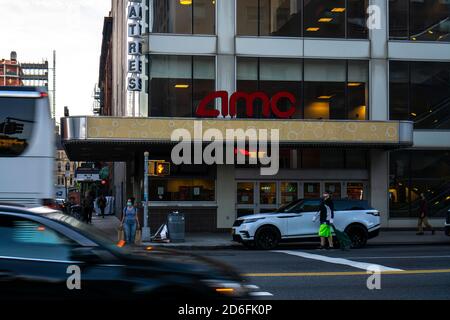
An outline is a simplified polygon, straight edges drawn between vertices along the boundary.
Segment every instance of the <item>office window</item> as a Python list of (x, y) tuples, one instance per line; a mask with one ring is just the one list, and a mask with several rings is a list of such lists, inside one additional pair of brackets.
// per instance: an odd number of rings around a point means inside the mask
[(150, 96), (149, 103), (150, 116), (155, 117), (193, 117), (200, 101), (209, 93), (215, 91), (215, 57), (168, 56), (158, 55), (153, 55), (149, 57), (149, 68), (150, 72), (149, 87)]
[(450, 63), (432, 62), (412, 62), (392, 61), (390, 64), (390, 118), (393, 120), (409, 120), (414, 121), (416, 129), (450, 129)]
[(335, 38), (367, 38), (366, 15), (366, 11), (368, 4), (368, 0), (249, 0), (237, 0), (237, 34), (244, 36), (269, 36), (292, 37)]
[(215, 181), (206, 179), (192, 179), (170, 178), (165, 179), (150, 179), (150, 201), (215, 201)]
[(149, 12), (149, 25), (152, 25), (150, 32), (157, 33), (193, 34), (215, 34), (215, 1), (207, 0), (191, 0), (187, 1), (173, 0), (153, 0), (153, 4), (150, 8)]
[(304, 33), (305, 37), (336, 38), (345, 38), (345, 17), (346, 15), (345, 0), (304, 0)]
[(435, 41), (450, 42), (450, 2), (441, 0), (428, 0), (424, 1), (410, 0), (389, 0), (389, 6), (390, 28), (389, 34), (391, 39), (400, 40), (423, 41)]
[(260, 9), (259, 13), (260, 19), (260, 26), (259, 35), (264, 36), (301, 37), (301, 0), (288, 1), (284, 0), (260, 0)]
[[(339, 119), (366, 120), (368, 116), (368, 61), (325, 60), (256, 58), (238, 57), (237, 62), (237, 90), (249, 93), (253, 92), (262, 91), (270, 98), (279, 92), (287, 92), (293, 95), (295, 99), (295, 112), (290, 118), (297, 119)], [(238, 118), (248, 118), (246, 111), (244, 99), (239, 99), (238, 104)], [(253, 118), (263, 118), (261, 103), (257, 98), (254, 102), (254, 111)], [(293, 105), (286, 99), (280, 99), (278, 106), (281, 111), (286, 111)]]
[(419, 211), (419, 205), (420, 193), (424, 194), (428, 204), (429, 214), (432, 217), (444, 217), (450, 208), (450, 152), (446, 150), (438, 151), (403, 151), (391, 152), (390, 157), (390, 188), (389, 192), (390, 198), (390, 217), (395, 218), (418, 217)]

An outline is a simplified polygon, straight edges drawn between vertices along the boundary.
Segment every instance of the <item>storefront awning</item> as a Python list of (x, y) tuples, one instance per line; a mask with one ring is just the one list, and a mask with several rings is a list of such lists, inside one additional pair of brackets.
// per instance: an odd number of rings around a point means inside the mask
[(121, 161), (132, 158), (131, 152), (133, 147), (157, 145), (161, 148), (166, 148), (176, 143), (171, 140), (172, 134), (176, 129), (184, 129), (185, 135), (190, 135), (193, 141), (200, 141), (203, 134), (210, 129), (214, 129), (223, 136), (224, 141), (227, 141), (227, 130), (241, 130), (246, 131), (250, 129), (262, 130), (267, 129), (270, 140), (270, 130), (278, 129), (280, 145), (304, 147), (369, 148), (395, 149), (413, 146), (413, 123), (406, 121), (344, 121), (322, 120), (274, 120), (254, 119), (250, 120), (236, 119), (198, 119), (176, 118), (129, 118), (107, 117), (68, 117), (61, 119), (61, 132), (62, 142), (71, 160), (78, 161), (92, 160)]

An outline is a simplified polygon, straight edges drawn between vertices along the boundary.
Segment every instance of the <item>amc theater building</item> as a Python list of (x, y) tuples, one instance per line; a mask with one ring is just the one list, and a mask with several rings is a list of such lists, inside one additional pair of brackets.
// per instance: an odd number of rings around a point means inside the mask
[[(258, 165), (173, 165), (170, 177), (150, 178), (149, 212), (152, 231), (164, 221), (166, 214), (175, 209), (185, 213), (188, 233), (229, 229), (236, 217), (261, 212), (269, 212), (283, 204), (299, 198), (318, 198), (324, 190), (331, 190), (336, 198), (366, 199), (382, 213), (383, 228), (412, 227), (416, 225), (419, 195), (423, 192), (428, 200), (433, 225), (441, 226), (446, 212), (450, 207), (450, 2), (438, 0), (417, 1), (413, 0), (188, 0), (148, 0), (144, 3), (144, 49), (143, 88), (140, 93), (126, 93), (127, 41), (127, 1), (115, 1), (112, 12), (111, 41), (112, 66), (111, 89), (112, 111), (99, 117), (75, 117), (63, 119), (64, 146), (72, 160), (92, 160), (115, 161), (113, 189), (118, 213), (129, 195), (143, 200), (143, 153), (149, 150), (151, 160), (170, 160), (173, 143), (169, 140), (174, 129), (184, 128), (193, 133), (195, 120), (202, 121), (204, 129), (215, 128), (224, 131), (228, 128), (277, 128), (280, 133), (280, 170), (276, 176), (262, 176)], [(214, 91), (264, 93), (270, 98), (280, 92), (289, 92), (295, 99), (295, 112), (287, 119), (263, 115), (260, 99), (253, 100), (254, 114), (248, 116), (244, 99), (238, 100), (236, 117), (199, 118), (196, 112), (201, 101)], [(282, 111), (293, 106), (286, 98), (277, 103)], [(374, 14), (371, 28), (367, 28), (368, 6)], [(217, 100), (208, 107), (221, 111), (221, 102)], [(236, 150), (251, 155), (253, 150)]]

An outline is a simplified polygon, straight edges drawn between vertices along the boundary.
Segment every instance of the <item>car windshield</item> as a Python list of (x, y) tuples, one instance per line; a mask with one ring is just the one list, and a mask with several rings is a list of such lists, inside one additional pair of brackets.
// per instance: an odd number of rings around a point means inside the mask
[(303, 199), (299, 199), (284, 205), (279, 208), (274, 212), (277, 213), (283, 213), (291, 211), (292, 209), (303, 202)]

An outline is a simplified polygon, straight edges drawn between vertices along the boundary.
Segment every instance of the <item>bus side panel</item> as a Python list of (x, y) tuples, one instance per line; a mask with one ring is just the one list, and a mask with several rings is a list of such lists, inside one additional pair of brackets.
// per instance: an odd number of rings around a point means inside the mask
[(2, 178), (0, 185), (0, 202), (16, 203), (23, 204), (35, 204), (42, 205), (41, 200), (54, 198), (53, 174), (54, 172), (54, 158), (40, 158), (19, 157), (15, 158), (1, 158), (0, 175)]

